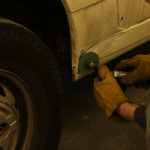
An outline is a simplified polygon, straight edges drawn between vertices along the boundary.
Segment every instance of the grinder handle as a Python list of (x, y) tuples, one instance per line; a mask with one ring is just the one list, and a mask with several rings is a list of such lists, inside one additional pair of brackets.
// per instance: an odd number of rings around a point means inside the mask
[[(99, 67), (94, 64), (96, 63), (91, 62), (89, 65), (89, 67), (94, 69), (96, 73), (97, 72), (98, 74), (98, 71)], [(99, 77), (100, 81), (103, 81), (100, 79)]]

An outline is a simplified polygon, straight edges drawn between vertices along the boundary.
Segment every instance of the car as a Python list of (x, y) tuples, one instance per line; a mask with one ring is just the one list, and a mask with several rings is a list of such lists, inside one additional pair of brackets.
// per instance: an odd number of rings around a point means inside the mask
[(6, 0), (1, 2), (0, 9), (0, 96), (0, 149), (17, 150), (56, 150), (58, 146), (61, 134), (64, 110), (64, 99), (63, 77), (75, 82), (92, 73), (94, 70), (85, 66), (85, 62), (92, 61), (95, 65), (100, 66), (144, 43), (150, 40), (150, 5), (142, 0), (137, 1), (133, 0), (73, 0), (25, 0), (27, 1), (19, 0)]

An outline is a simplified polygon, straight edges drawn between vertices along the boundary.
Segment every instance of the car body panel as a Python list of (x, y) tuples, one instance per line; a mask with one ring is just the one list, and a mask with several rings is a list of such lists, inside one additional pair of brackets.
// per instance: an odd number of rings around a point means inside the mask
[(66, 10), (66, 12), (71, 13), (73, 13), (82, 9), (86, 7), (90, 7), (89, 6), (99, 2), (103, 0), (61, 0), (64, 5), (64, 6)]
[[(133, 2), (135, 0), (127, 0), (121, 4), (121, 0), (103, 0), (89, 6), (74, 12), (67, 12), (70, 27), (71, 41), (72, 63), (72, 69), (73, 81), (76, 81), (80, 79), (85, 76), (79, 72), (78, 66), (79, 64), (79, 60), (82, 54), (88, 52), (94, 52), (99, 55), (100, 61), (100, 65), (104, 64), (111, 60), (128, 51), (150, 40), (150, 15), (149, 11), (150, 9), (150, 5), (143, 0), (139, 0), (137, 3)], [(62, 0), (69, 3), (70, 0)], [(80, 0), (79, 4), (80, 3), (84, 2), (84, 0)], [(62, 4), (67, 4), (66, 2)]]
[[(106, 63), (123, 54), (146, 42), (150, 40), (150, 19), (138, 25), (139, 26), (129, 28), (128, 30), (120, 32), (101, 41), (97, 44), (85, 52), (86, 53), (91, 52), (95, 52), (99, 57), (99, 66), (100, 66)], [(79, 72), (74, 76), (73, 77), (73, 81), (76, 81), (81, 79), (87, 75), (82, 74)], [(135, 38), (135, 32), (137, 36)], [(146, 29), (149, 28), (149, 30)]]
[(138, 0), (138, 2), (134, 0), (118, 0), (118, 14), (119, 26), (122, 28), (127, 28), (149, 18), (150, 16), (150, 4), (147, 3), (143, 0)]

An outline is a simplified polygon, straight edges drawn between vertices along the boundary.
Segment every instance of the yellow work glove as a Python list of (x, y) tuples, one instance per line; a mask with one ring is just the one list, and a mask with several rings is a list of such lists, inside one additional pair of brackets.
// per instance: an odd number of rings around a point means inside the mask
[[(105, 110), (106, 114), (109, 120), (111, 118), (115, 121), (123, 124), (129, 122), (114, 112), (121, 104), (125, 102), (129, 102), (129, 101), (122, 91), (116, 80), (111, 74), (107, 66), (104, 65), (99, 68), (98, 73), (99, 77), (95, 78), (94, 83), (94, 92), (95, 98), (100, 107), (104, 110)], [(102, 81), (99, 80), (101, 79)]]
[(133, 84), (137, 87), (139, 86), (137, 85), (141, 85), (137, 83), (142, 82), (143, 82), (143, 86), (142, 87), (146, 90), (148, 90), (150, 85), (150, 80), (149, 82), (150, 78), (150, 54), (146, 55), (138, 55), (130, 59), (124, 60), (119, 63), (114, 69), (115, 70), (120, 71), (124, 71), (131, 72), (129, 73), (125, 76), (122, 78), (121, 78), (120, 82), (125, 85), (126, 84)]

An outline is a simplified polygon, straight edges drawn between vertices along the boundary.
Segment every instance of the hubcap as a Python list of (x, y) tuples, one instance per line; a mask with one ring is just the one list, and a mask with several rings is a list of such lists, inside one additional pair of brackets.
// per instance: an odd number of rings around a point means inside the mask
[[(10, 72), (4, 70), (0, 70), (0, 150), (14, 150), (17, 148), (16, 147), (22, 150), (30, 149), (30, 146), (33, 138), (35, 126), (34, 121), (35, 123), (34, 116), (35, 115), (34, 108), (33, 98), (29, 89), (25, 83), (16, 75)], [(21, 104), (23, 103), (25, 111), (23, 113), (27, 116), (21, 116), (26, 118), (21, 119), (26, 121), (21, 123), (20, 112), (19, 107), (18, 103), (21, 98)]]
[[(14, 149), (17, 141), (18, 127), (18, 123), (17, 119), (18, 120), (16, 115), (13, 109), (9, 106), (8, 105), (1, 102), (0, 105), (0, 141), (1, 149), (3, 148), (5, 150), (10, 149)], [(0, 95), (0, 102), (2, 98)], [(3, 101), (5, 99), (4, 97)]]

